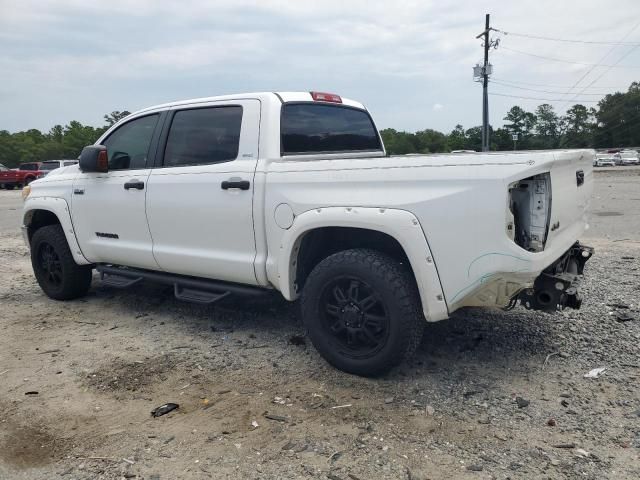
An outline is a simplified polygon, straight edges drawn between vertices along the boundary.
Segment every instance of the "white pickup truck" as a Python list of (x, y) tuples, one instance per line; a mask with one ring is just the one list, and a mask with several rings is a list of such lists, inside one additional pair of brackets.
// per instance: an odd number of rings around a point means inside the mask
[(362, 104), (336, 95), (314, 92), (233, 95), (181, 101), (143, 109), (120, 121), (81, 154), (79, 165), (56, 169), (25, 191), (23, 230), (38, 283), (49, 297), (63, 301), (87, 294), (95, 267), (105, 284), (124, 288), (144, 280), (172, 284), (177, 298), (209, 304), (231, 294), (251, 294), (274, 288), (290, 301), (300, 298), (303, 322), (316, 349), (335, 367), (360, 375), (379, 375), (408, 357), (418, 346), (425, 323), (442, 320), (463, 306), (511, 308), (519, 301), (524, 307), (549, 310), (581, 306), (575, 284), (593, 250), (576, 242), (587, 226), (586, 211), (591, 197), (593, 150), (387, 156), (380, 136), (368, 111)]

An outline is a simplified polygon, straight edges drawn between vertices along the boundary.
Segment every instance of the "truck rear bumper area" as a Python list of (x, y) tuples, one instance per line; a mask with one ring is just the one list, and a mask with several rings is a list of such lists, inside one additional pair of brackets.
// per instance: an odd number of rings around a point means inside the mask
[(525, 308), (552, 312), (568, 308), (579, 309), (582, 301), (578, 291), (579, 284), (583, 274), (584, 264), (594, 255), (594, 249), (576, 242), (567, 252), (542, 272), (536, 279), (532, 288), (527, 288), (512, 298), (512, 301), (508, 308), (515, 306), (518, 300)]

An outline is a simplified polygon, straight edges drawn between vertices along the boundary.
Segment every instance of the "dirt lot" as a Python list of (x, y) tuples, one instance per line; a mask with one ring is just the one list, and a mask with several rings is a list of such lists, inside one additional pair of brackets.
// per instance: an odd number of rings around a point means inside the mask
[[(448, 321), (430, 325), (414, 362), (380, 379), (364, 379), (343, 374), (329, 367), (305, 340), (294, 306), (272, 297), (250, 303), (240, 298), (211, 308), (181, 303), (164, 287), (145, 285), (124, 292), (101, 286), (97, 277), (88, 298), (63, 304), (44, 297), (32, 277), (28, 254), (19, 235), (20, 192), (0, 191), (0, 479), (108, 479), (131, 478), (160, 479), (240, 478), (257, 479), (508, 479), (635, 479), (640, 478), (640, 177), (639, 171), (598, 172), (593, 207), (593, 226), (584, 240), (597, 248), (597, 254), (588, 265), (584, 309), (551, 316), (518, 308), (511, 312), (466, 310)], [(153, 419), (150, 410), (167, 402), (179, 403), (178, 411)], [(607, 367), (597, 379), (583, 376), (596, 367)]]

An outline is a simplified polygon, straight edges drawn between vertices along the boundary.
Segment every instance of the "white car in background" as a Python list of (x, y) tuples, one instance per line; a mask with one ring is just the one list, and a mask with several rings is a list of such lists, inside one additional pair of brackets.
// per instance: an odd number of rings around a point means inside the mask
[(636, 165), (640, 164), (639, 153), (635, 150), (623, 150), (619, 152), (620, 158), (620, 165)]
[(610, 154), (606, 154), (608, 153), (602, 154), (598, 153), (595, 157), (593, 162), (593, 166), (597, 167), (612, 166), (616, 166), (616, 163), (614, 157)]
[(78, 160), (49, 160), (41, 163), (40, 170), (45, 172), (43, 176), (47, 174), (50, 171), (63, 167), (78, 164)]

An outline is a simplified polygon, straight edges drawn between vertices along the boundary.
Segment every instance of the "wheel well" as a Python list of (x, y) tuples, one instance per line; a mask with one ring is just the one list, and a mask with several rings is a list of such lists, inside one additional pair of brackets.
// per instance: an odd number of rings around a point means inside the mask
[(295, 281), (298, 292), (302, 290), (307, 278), (315, 266), (324, 259), (331, 255), (340, 251), (357, 248), (369, 248), (383, 253), (395, 259), (400, 263), (405, 264), (411, 269), (411, 265), (403, 248), (395, 238), (383, 232), (368, 229), (348, 227), (324, 227), (308, 231), (301, 240), (296, 262), (296, 277)]
[(57, 224), (61, 224), (58, 218), (53, 212), (46, 210), (35, 210), (27, 213), (27, 217), (25, 219), (25, 223), (28, 227), (28, 235), (30, 241), (35, 231), (45, 226)]

